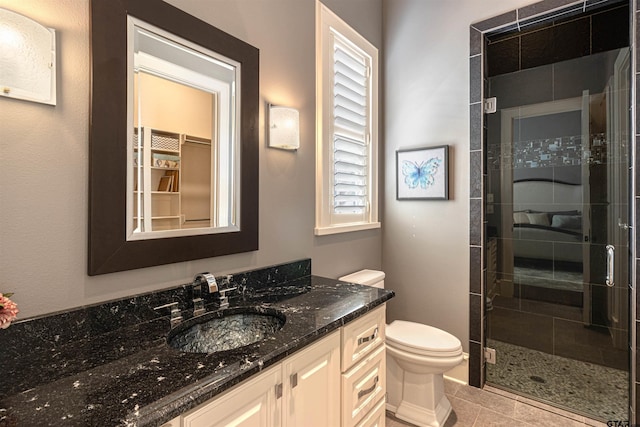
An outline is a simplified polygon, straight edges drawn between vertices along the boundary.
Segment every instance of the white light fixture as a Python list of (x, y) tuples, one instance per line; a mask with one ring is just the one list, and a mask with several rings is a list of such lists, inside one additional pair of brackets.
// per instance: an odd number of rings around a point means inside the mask
[(295, 109), (287, 107), (273, 105), (269, 104), (269, 147), (290, 150), (297, 150), (299, 147), (299, 112)]
[(45, 27), (29, 18), (8, 10), (0, 8), (0, 96), (19, 99), (53, 105), (56, 105), (56, 73), (55, 69), (56, 55), (55, 30)]

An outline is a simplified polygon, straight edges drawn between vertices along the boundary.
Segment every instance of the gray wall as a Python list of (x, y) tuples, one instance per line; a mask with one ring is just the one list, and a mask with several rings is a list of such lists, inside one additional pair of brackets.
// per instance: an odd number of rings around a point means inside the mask
[[(334, 277), (363, 268), (383, 268), (387, 273), (387, 285), (398, 292), (390, 304), (389, 316), (433, 324), (457, 335), (466, 347), (468, 335), (468, 260), (469, 98), (468, 44), (469, 24), (533, 2), (529, 0), (454, 0), (328, 0), (324, 2), (376, 45), (382, 46), (382, 14), (384, 18), (383, 74), (386, 81), (383, 104), (385, 130), (381, 150), (384, 160), (382, 232), (377, 230), (322, 237), (313, 236), (315, 204), (314, 199), (315, 55), (314, 2), (310, 0), (217, 0), (207, 3), (197, 0), (170, 0), (174, 4), (261, 49), (261, 100), (298, 107), (301, 114), (301, 148), (296, 154), (264, 148), (264, 132), (260, 137), (260, 251), (93, 277), (86, 276), (88, 144), (90, 81), (89, 0), (0, 0), (0, 6), (23, 14), (57, 30), (58, 50), (58, 105), (54, 107), (0, 98), (0, 235), (0, 291), (13, 291), (23, 318), (185, 283), (197, 272), (209, 270), (218, 274), (239, 271), (311, 256), (314, 274)], [(395, 201), (395, 153), (396, 149), (450, 143), (450, 202)]]
[[(314, 0), (214, 0), (170, 0), (172, 4), (259, 48), (261, 57), (260, 207), (260, 251), (93, 277), (87, 276), (88, 144), (90, 87), (89, 0), (0, 0), (0, 7), (21, 13), (57, 30), (58, 70), (58, 105), (54, 107), (0, 97), (0, 274), (0, 292), (12, 292), (24, 318), (185, 283), (198, 272), (231, 273), (306, 257), (312, 257), (314, 274), (335, 277), (359, 269), (381, 267), (381, 231), (377, 230), (322, 237), (314, 237), (315, 193), (315, 5)], [(300, 109), (301, 131), (301, 148), (295, 153), (264, 148), (264, 105), (267, 101)], [(325, 0), (326, 4), (379, 48), (382, 43), (382, 0)]]
[[(446, 330), (458, 337), (468, 352), (469, 324), (469, 42), (469, 24), (535, 2), (531, 0), (385, 0), (383, 4), (385, 64), (385, 183), (383, 238), (383, 267), (387, 274), (386, 286), (396, 291), (396, 298), (390, 301), (388, 313), (390, 320), (399, 318), (426, 323)], [(441, 145), (450, 144), (449, 178), (451, 201), (396, 201), (395, 151), (402, 148)]]

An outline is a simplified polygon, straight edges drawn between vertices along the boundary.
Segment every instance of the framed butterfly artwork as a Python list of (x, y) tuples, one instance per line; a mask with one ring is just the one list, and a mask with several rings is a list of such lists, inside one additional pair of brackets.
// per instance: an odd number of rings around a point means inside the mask
[(417, 148), (396, 151), (397, 189), (397, 200), (448, 200), (448, 145)]

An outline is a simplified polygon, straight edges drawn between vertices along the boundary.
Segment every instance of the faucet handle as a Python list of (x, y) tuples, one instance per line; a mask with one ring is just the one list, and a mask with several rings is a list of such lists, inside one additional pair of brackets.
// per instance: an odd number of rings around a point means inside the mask
[(220, 308), (225, 308), (229, 307), (229, 297), (227, 296), (227, 292), (237, 289), (234, 287), (232, 288), (222, 289), (218, 292), (220, 292), (220, 299), (219, 304)]
[(154, 308), (156, 311), (167, 308), (171, 308), (170, 315), (170, 323), (172, 327), (178, 324), (182, 321), (182, 316), (178, 306), (178, 302), (170, 303), (155, 307)]
[(194, 309), (194, 317), (205, 313), (204, 302), (201, 296), (202, 294), (201, 283), (197, 282), (193, 285), (192, 289)]
[(194, 279), (195, 282), (203, 282), (207, 284), (209, 293), (214, 293), (218, 291), (218, 287), (215, 276), (208, 272), (204, 272), (196, 275)]

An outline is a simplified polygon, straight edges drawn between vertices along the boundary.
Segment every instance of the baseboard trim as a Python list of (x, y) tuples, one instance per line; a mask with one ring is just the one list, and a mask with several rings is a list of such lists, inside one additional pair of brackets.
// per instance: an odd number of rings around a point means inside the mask
[(444, 378), (464, 385), (468, 385), (469, 371), (469, 353), (463, 353), (463, 361), (459, 365), (444, 373)]

